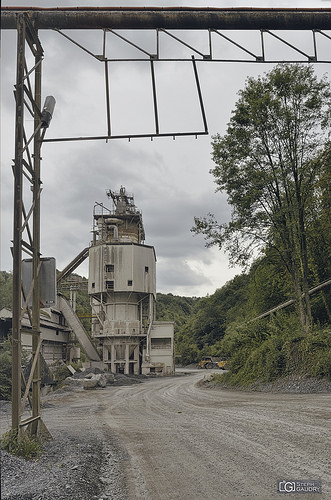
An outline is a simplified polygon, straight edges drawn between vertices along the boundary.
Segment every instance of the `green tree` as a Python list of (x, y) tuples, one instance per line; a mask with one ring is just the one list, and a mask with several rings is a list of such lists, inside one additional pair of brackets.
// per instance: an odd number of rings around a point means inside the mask
[(183, 297), (174, 295), (170, 293), (167, 294), (157, 293), (156, 310), (156, 321), (175, 321), (175, 331), (181, 326), (185, 323), (190, 316), (192, 312), (194, 305), (198, 299), (193, 297)]
[(278, 253), (273, 248), (269, 248), (263, 256), (255, 260), (252, 265), (249, 272), (249, 289), (247, 293), (247, 318), (253, 318), (287, 301), (288, 297), (291, 292), (291, 285), (287, 274), (283, 267)]
[(0, 353), (0, 400), (9, 400), (11, 396), (11, 389), (12, 367), (12, 360), (11, 345), (10, 340), (6, 340), (3, 344)]
[[(313, 275), (313, 280), (315, 285), (330, 279), (331, 273), (331, 141), (325, 146), (325, 157), (324, 168), (320, 177), (319, 182), (315, 190), (315, 198), (312, 206), (310, 227), (307, 236), (310, 260), (309, 264)], [(312, 297), (313, 315), (318, 318), (320, 322), (331, 322), (331, 287), (327, 287)]]
[(213, 136), (213, 159), (216, 166), (210, 171), (214, 176), (218, 191), (225, 191), (233, 211), (230, 223), (219, 224), (213, 214), (200, 218), (195, 218), (195, 225), (192, 232), (204, 234), (208, 246), (215, 244), (229, 252), (232, 263), (244, 265), (261, 249), (274, 248), (279, 254), (290, 277), (303, 331), (308, 332), (312, 322), (309, 289), (309, 260), (307, 240), (307, 231), (312, 220), (311, 213), (315, 199), (314, 192), (318, 185), (322, 171), (328, 156), (325, 147), (330, 130), (331, 96), (330, 84), (325, 78), (318, 80), (311, 67), (293, 64), (281, 64), (265, 75), (256, 79), (249, 78), (244, 89), (240, 93), (225, 136)]
[(183, 364), (197, 362), (205, 355), (219, 355), (217, 347), (224, 336), (227, 328), (229, 324), (235, 321), (244, 321), (247, 298), (249, 281), (249, 277), (245, 274), (241, 274), (232, 279), (210, 296), (198, 299), (193, 308), (191, 314), (183, 325), (179, 327), (176, 333), (176, 352), (180, 355)]
[(12, 273), (9, 273), (5, 271), (0, 271), (0, 310), (4, 308), (8, 308), (11, 309), (12, 307)]

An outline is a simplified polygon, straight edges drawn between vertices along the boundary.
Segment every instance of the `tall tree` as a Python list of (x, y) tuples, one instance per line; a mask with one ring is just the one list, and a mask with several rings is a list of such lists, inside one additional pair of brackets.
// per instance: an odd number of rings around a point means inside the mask
[(245, 265), (257, 250), (273, 247), (278, 251), (291, 279), (303, 330), (308, 332), (311, 322), (311, 311), (309, 293), (309, 276), (307, 234), (314, 197), (314, 191), (326, 160), (325, 147), (330, 130), (331, 96), (330, 83), (324, 78), (318, 81), (312, 67), (293, 64), (280, 64), (267, 74), (256, 79), (249, 78), (244, 89), (239, 92), (239, 97), (227, 128), (227, 133), (222, 137), (218, 134), (212, 138), (213, 158), (216, 166), (210, 171), (214, 176), (218, 191), (226, 191), (232, 210), (231, 222), (218, 224), (213, 214), (195, 220), (193, 232), (204, 234), (208, 246), (217, 245), (229, 252), (232, 263)]

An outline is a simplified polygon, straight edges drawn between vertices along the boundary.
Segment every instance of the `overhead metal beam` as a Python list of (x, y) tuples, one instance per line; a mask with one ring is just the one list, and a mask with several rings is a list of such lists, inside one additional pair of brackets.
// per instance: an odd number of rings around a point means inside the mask
[(159, 7), (78, 7), (62, 8), (16, 7), (1, 7), (2, 29), (17, 29), (17, 15), (21, 13), (27, 13), (36, 29), (155, 29), (159, 28), (168, 29), (186, 29), (198, 30), (209, 29), (250, 30), (262, 29), (279, 30), (296, 30), (331, 29), (331, 8), (325, 8), (278, 8), (221, 8)]
[(89, 251), (89, 247), (87, 247), (79, 253), (63, 270), (63, 271), (58, 274), (57, 279), (57, 283), (58, 285), (71, 274), (72, 274), (75, 269), (88, 257)]

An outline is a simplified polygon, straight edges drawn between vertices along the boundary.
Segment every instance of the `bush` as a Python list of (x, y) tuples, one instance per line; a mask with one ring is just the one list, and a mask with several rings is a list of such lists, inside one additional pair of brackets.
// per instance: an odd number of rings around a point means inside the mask
[(60, 366), (56, 366), (56, 367), (52, 369), (53, 376), (56, 382), (56, 388), (62, 387), (61, 386), (63, 381), (68, 377), (72, 375), (68, 368), (66, 364), (61, 364)]
[(12, 366), (12, 358), (11, 351), (5, 348), (0, 354), (0, 400), (10, 400), (11, 396), (11, 388)]
[(198, 362), (200, 358), (200, 354), (199, 350), (197, 346), (193, 344), (189, 344), (191, 345), (184, 345), (181, 347), (180, 354), (181, 363), (183, 366)]
[(263, 382), (268, 382), (280, 377), (284, 373), (285, 360), (283, 355), (281, 342), (277, 339), (273, 337), (262, 343), (262, 345), (252, 351), (247, 360), (243, 368), (240, 372), (240, 376), (245, 384), (250, 383), (256, 380), (259, 380)]
[(28, 460), (38, 458), (42, 452), (42, 445), (41, 441), (37, 438), (29, 435), (22, 431), (18, 432), (17, 430), (10, 430), (4, 434), (1, 438), (1, 449), (6, 451), (14, 455), (22, 457)]
[[(12, 351), (11, 338), (9, 337), (3, 344), (1, 348), (0, 355), (0, 400), (11, 400), (12, 376)], [(22, 348), (21, 357), (21, 364), (23, 368), (28, 362), (29, 354)], [(24, 393), (24, 387), (22, 387), (22, 396)]]
[(220, 351), (225, 352), (230, 359), (230, 372), (226, 374), (222, 381), (232, 384), (246, 386), (257, 381), (270, 382), (282, 377), (294, 374), (305, 375), (311, 377), (331, 379), (331, 337), (329, 329), (323, 329), (316, 326), (312, 333), (305, 335), (301, 333), (296, 317), (289, 315), (281, 315), (266, 321), (251, 323), (228, 332), (224, 339), (219, 345)]

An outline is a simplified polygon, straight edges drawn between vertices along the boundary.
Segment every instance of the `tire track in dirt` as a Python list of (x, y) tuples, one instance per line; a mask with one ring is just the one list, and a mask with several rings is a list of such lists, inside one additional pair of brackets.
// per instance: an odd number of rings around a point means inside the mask
[(234, 392), (198, 389), (196, 382), (203, 377), (199, 374), (186, 377), (153, 380), (139, 386), (120, 389), (111, 396), (112, 406), (104, 411), (104, 418), (108, 425), (114, 429), (132, 459), (134, 473), (127, 471), (131, 499), (143, 497), (141, 492), (136, 491), (135, 479), (139, 468), (140, 490), (144, 479), (145, 498), (165, 500), (193, 500), (211, 496), (221, 499), (250, 498), (279, 498), (276, 488), (276, 480), (284, 478), (303, 479), (322, 479), (326, 499), (331, 491), (330, 461), (327, 450), (330, 445), (330, 424), (327, 418), (331, 396), (318, 394), (302, 395)]

